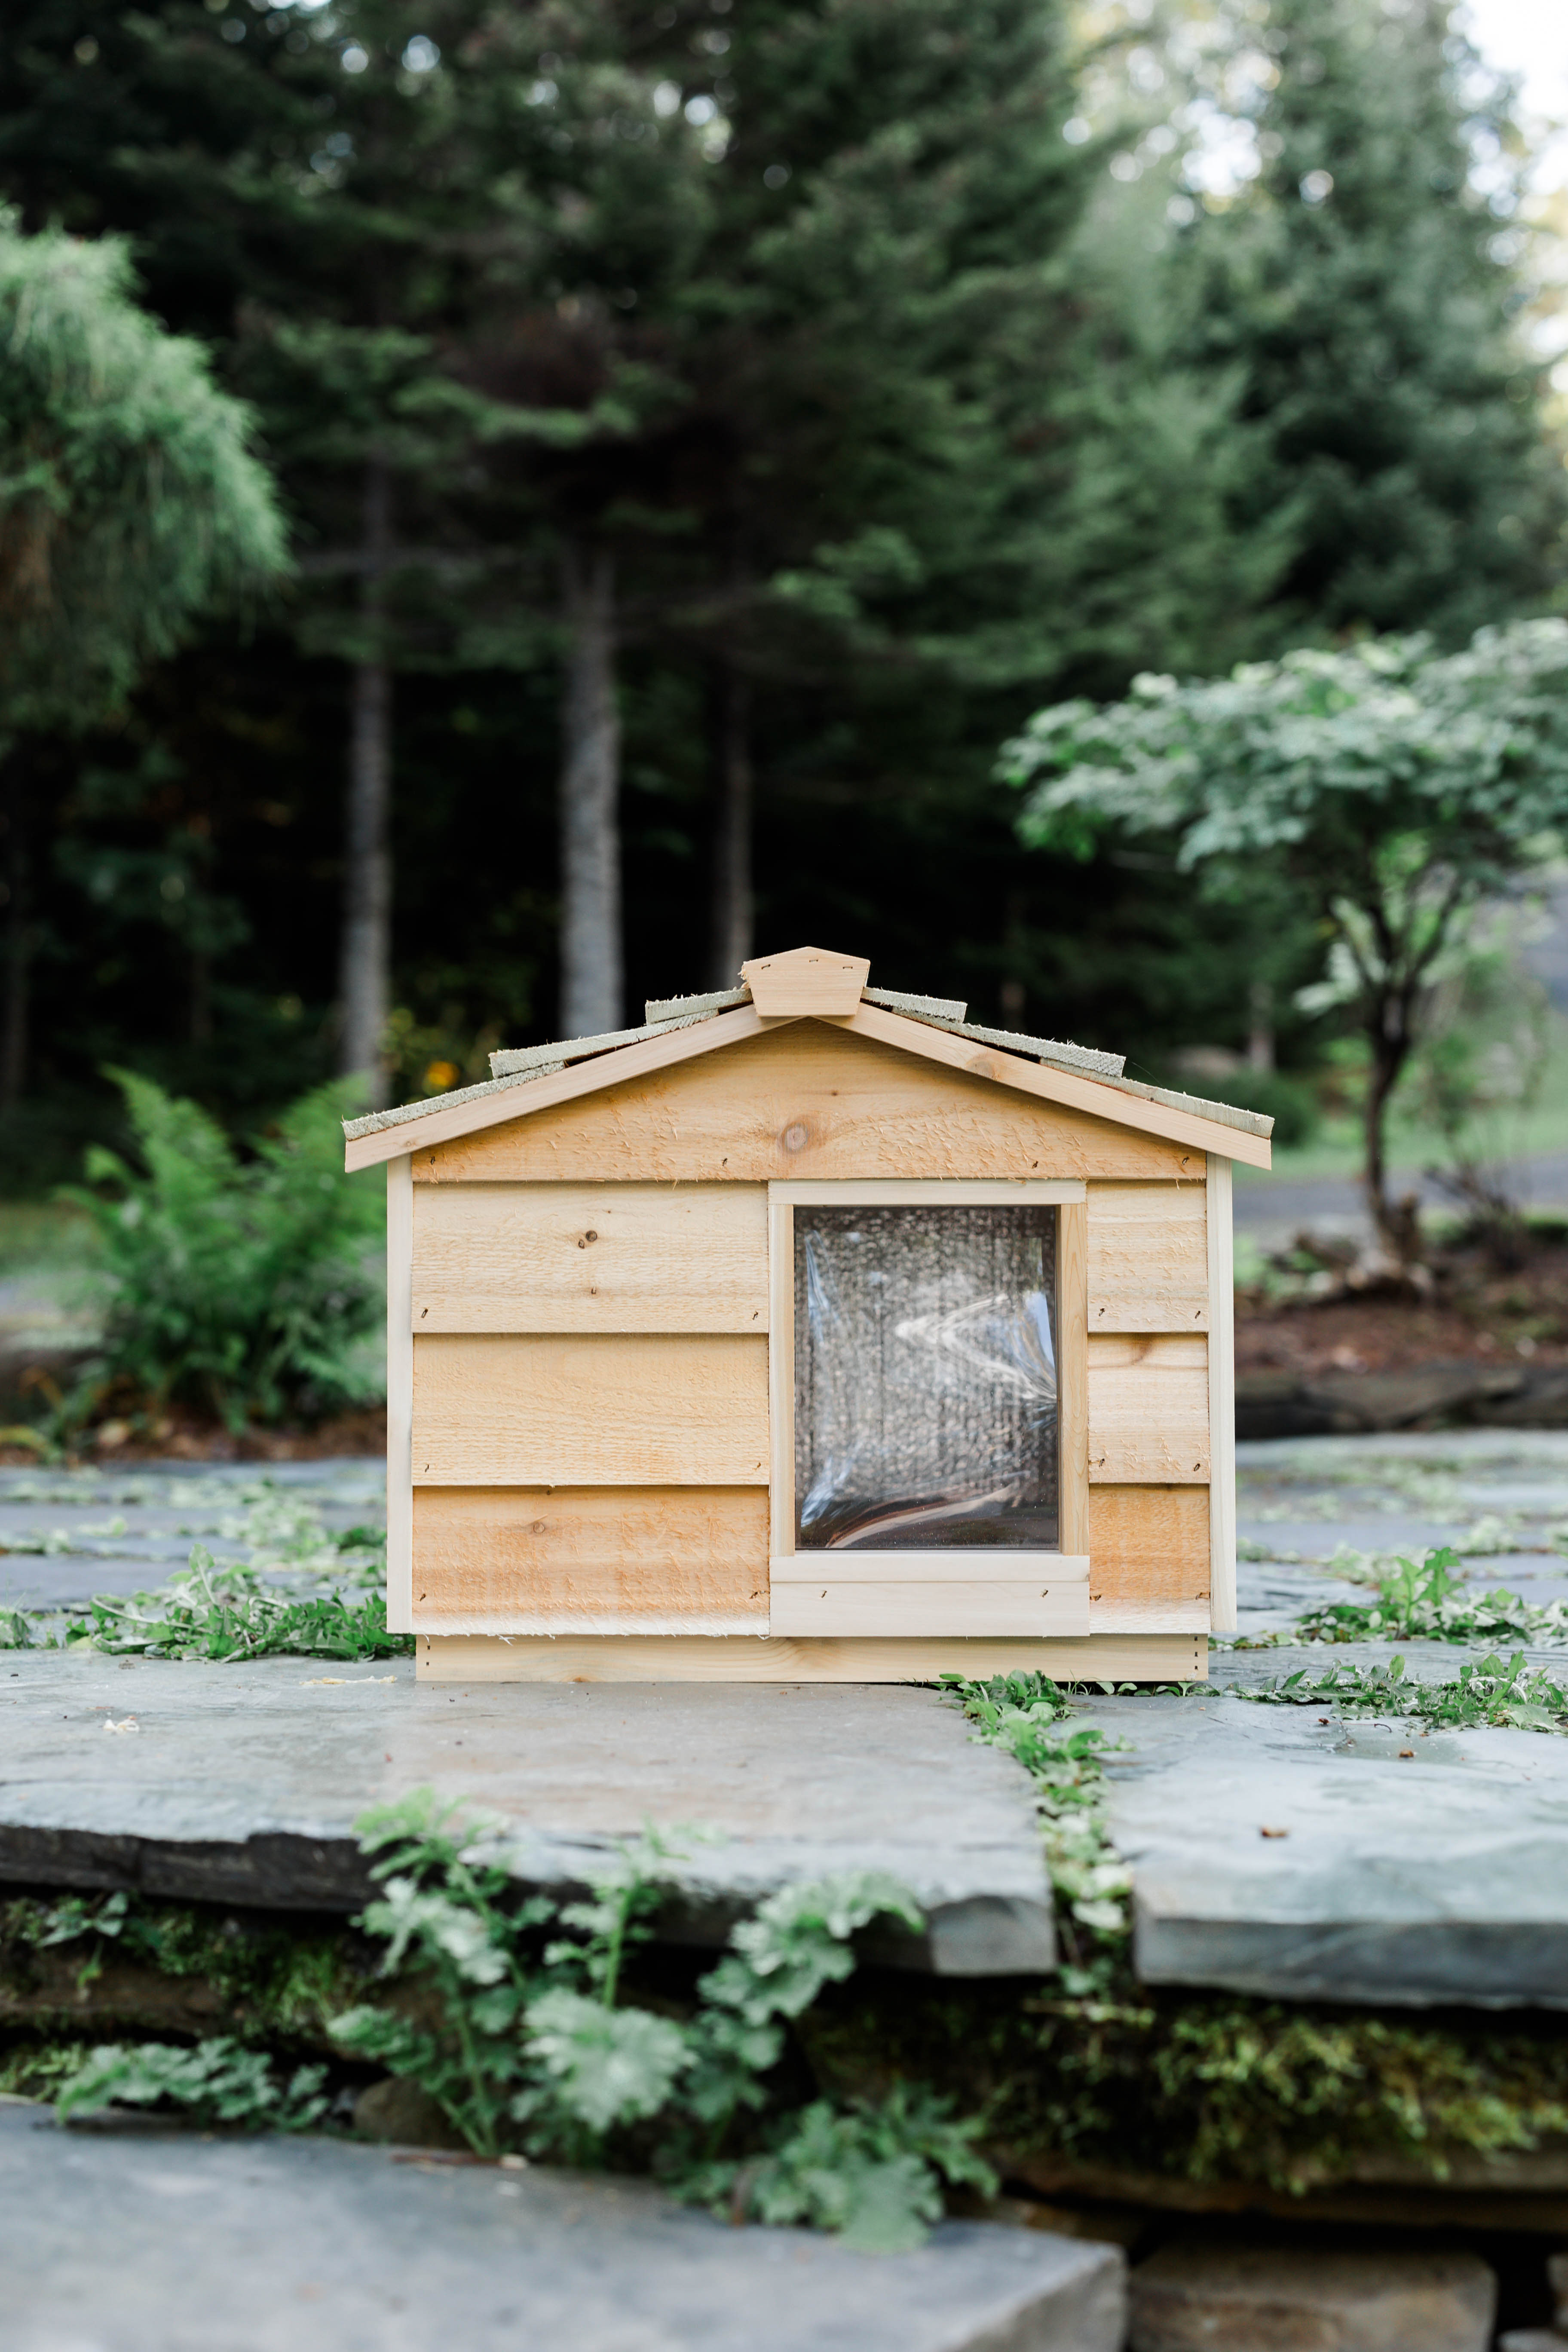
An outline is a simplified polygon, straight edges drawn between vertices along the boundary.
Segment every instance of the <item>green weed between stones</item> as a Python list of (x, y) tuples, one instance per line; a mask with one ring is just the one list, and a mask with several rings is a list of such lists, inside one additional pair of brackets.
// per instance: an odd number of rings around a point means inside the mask
[[(101, 1595), (58, 1612), (0, 1611), (0, 1649), (87, 1647), (108, 1653), (236, 1663), (277, 1654), (355, 1662), (413, 1654), (414, 1637), (387, 1632), (384, 1594), (385, 1534), (360, 1526), (335, 1536), (324, 1528), (315, 1507), (261, 1486), (250, 1491), (246, 1510), (220, 1517), (217, 1532), (247, 1544), (248, 1559), (216, 1561), (205, 1544), (194, 1544), (187, 1565), (157, 1587), (128, 1596)], [(8, 1550), (51, 1553), (72, 1549), (68, 1538), (53, 1543), (47, 1532), (7, 1539)], [(77, 1535), (124, 1533), (124, 1520)]]
[(1325, 1602), (1305, 1612), (1297, 1621), (1290, 1639), (1338, 1644), (1374, 1640), (1435, 1639), (1458, 1643), (1518, 1639), (1540, 1642), (1568, 1641), (1568, 1603), (1560, 1601), (1545, 1605), (1528, 1602), (1501, 1586), (1486, 1594), (1474, 1592), (1455, 1571), (1462, 1566), (1458, 1554), (1447, 1547), (1429, 1551), (1420, 1567), (1401, 1556), (1377, 1579), (1375, 1600)]
[(982, 1684), (946, 1679), (981, 1738), (1008, 1748), (1035, 1778), (1067, 1960), (1048, 1983), (931, 1990), (895, 1978), (829, 1989), (797, 2028), (819, 2082), (843, 2097), (875, 2097), (890, 2084), (916, 2080), (985, 2114), (987, 2151), (1002, 2170), (1059, 2176), (1060, 2168), (1192, 2179), (1259, 2181), (1296, 2193), (1344, 2176), (1355, 2161), (1380, 2153), (1408, 2160), (1440, 2179), (1457, 2157), (1528, 2152), (1568, 2136), (1568, 2034), (1557, 2020), (1531, 2020), (1505, 2031), (1468, 2016), (1436, 2021), (1141, 1988), (1132, 1973), (1125, 1875), (1102, 1827), (1103, 1759), (1111, 1745), (1092, 1727), (1071, 1727), (1073, 1696), (1043, 1676), (1014, 1675)]

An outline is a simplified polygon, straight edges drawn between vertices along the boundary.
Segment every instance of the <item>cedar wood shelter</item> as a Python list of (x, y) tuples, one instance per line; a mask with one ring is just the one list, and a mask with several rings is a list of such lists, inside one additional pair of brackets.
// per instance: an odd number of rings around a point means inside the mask
[(386, 1163), (388, 1190), (388, 1624), (416, 1634), (419, 1674), (443, 1679), (905, 1680), (1036, 1668), (1056, 1675), (1160, 1680), (1205, 1675), (1209, 1632), (1235, 1626), (1231, 1165), (1269, 1166), (1268, 1118), (1127, 1080), (1120, 1057), (969, 1024), (962, 1003), (870, 989), (866, 961), (806, 948), (749, 961), (734, 991), (648, 1003), (641, 1028), (492, 1055), (490, 1082), (345, 1123), (349, 1170)]

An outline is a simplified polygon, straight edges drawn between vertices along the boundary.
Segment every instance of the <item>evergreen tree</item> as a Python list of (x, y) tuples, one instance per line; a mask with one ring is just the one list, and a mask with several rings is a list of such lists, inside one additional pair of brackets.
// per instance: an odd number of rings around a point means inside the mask
[(1485, 71), (1446, 0), (1271, 0), (1266, 21), (1240, 26), (1237, 45), (1264, 51), (1269, 68), (1255, 120), (1262, 170), (1250, 189), (1191, 231), (1194, 353), (1205, 364), (1245, 370), (1244, 415), (1266, 428), (1268, 454), (1240, 514), (1243, 537), (1262, 514), (1289, 511), (1296, 519), (1298, 548), (1261, 622), (1268, 645), (1354, 628), (1433, 627), (1446, 642), (1462, 642), (1475, 627), (1539, 604), (1552, 580), (1566, 514), (1561, 467), (1542, 428), (1543, 377), (1512, 323), (1525, 299), (1516, 215), (1519, 136), (1510, 118), (1508, 88)]
[(285, 569), (284, 534), (268, 475), (249, 450), (250, 415), (212, 383), (205, 353), (191, 341), (164, 335), (135, 303), (129, 256), (117, 239), (84, 244), (54, 230), (27, 238), (0, 216), (0, 745), (7, 755), (7, 991), (0, 1098), (13, 1105), (26, 1082), (31, 922), (32, 828), (26, 739), (46, 730), (78, 733), (111, 711), (147, 665), (174, 649), (206, 605), (274, 583)]

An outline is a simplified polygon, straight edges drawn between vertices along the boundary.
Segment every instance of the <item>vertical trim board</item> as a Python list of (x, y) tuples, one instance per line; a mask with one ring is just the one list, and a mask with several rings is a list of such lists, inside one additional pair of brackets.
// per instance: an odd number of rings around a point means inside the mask
[(1058, 1209), (1058, 1542), (1065, 1555), (1089, 1554), (1089, 1484), (1088, 1309), (1088, 1208), (1082, 1201)]
[(413, 1277), (413, 1187), (411, 1157), (406, 1153), (387, 1161), (387, 1539), (386, 1601), (388, 1631), (413, 1633), (412, 1400), (413, 1396), (412, 1281)]
[(1210, 1304), (1208, 1372), (1212, 1481), (1210, 1524), (1211, 1544), (1211, 1622), (1215, 1632), (1234, 1633), (1237, 1624), (1236, 1441), (1232, 1166), (1228, 1159), (1211, 1153), (1208, 1158), (1207, 1244)]
[(793, 1557), (795, 1547), (795, 1382), (794, 1245), (794, 1208), (790, 1202), (770, 1187), (769, 1210), (769, 1256), (770, 1505), (771, 1554), (776, 1558)]

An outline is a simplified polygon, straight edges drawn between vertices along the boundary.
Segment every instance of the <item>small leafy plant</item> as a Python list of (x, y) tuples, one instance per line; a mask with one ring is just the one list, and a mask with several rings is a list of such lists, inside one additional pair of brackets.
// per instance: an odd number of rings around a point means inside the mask
[(1371, 1640), (1434, 1639), (1458, 1643), (1515, 1639), (1562, 1640), (1568, 1636), (1568, 1609), (1560, 1601), (1544, 1606), (1530, 1603), (1500, 1587), (1485, 1595), (1474, 1592), (1455, 1571), (1462, 1566), (1458, 1554), (1448, 1547), (1429, 1551), (1421, 1566), (1401, 1556), (1377, 1580), (1375, 1600), (1326, 1602), (1308, 1610), (1296, 1622), (1295, 1639), (1339, 1644)]
[(152, 2107), (166, 2105), (208, 2125), (237, 2125), (277, 2131), (303, 2131), (320, 2120), (327, 2109), (324, 2065), (302, 2065), (287, 2077), (280, 2076), (265, 2053), (247, 2049), (229, 2037), (216, 2037), (189, 2048), (162, 2043), (100, 2046), (61, 2085), (55, 2103), (62, 2121), (113, 2105)]
[(413, 1654), (413, 1637), (387, 1632), (384, 1596), (376, 1591), (355, 1601), (333, 1592), (302, 1598), (268, 1587), (252, 1569), (228, 1562), (219, 1567), (205, 1546), (195, 1545), (186, 1570), (175, 1571), (162, 1587), (129, 1597), (96, 1596), (66, 1628), (65, 1642), (115, 1654), (132, 1653), (156, 1657), (237, 1662), (282, 1654), (354, 1662)]
[(1496, 1654), (1462, 1665), (1454, 1677), (1422, 1681), (1406, 1675), (1405, 1658), (1395, 1656), (1387, 1665), (1339, 1664), (1316, 1676), (1305, 1668), (1258, 1691), (1237, 1690), (1235, 1696), (1255, 1703), (1331, 1706), (1338, 1716), (1397, 1716), (1435, 1728), (1467, 1729), (1483, 1726), (1523, 1728), (1545, 1732), (1568, 1732), (1568, 1684), (1528, 1666), (1524, 1652), (1517, 1652), (1506, 1664)]
[(796, 2112), (773, 2113), (787, 2024), (854, 1969), (853, 1934), (879, 1916), (918, 1929), (921, 1916), (905, 1891), (879, 1873), (861, 1874), (781, 1889), (733, 1930), (729, 1949), (679, 2014), (624, 1996), (626, 1963), (647, 1937), (678, 1849), (655, 1832), (621, 1850), (581, 1900), (557, 1911), (545, 1898), (521, 1896), (508, 1869), (500, 1823), (467, 1818), (425, 1791), (362, 1821), (361, 1837), (384, 1890), (362, 1924), (385, 1945), (384, 1969), (429, 1996), (415, 2011), (363, 2003), (334, 2021), (341, 2047), (417, 2081), (479, 2155), (511, 2149), (580, 2164), (650, 2161), (676, 2192), (741, 2220), (810, 2220), (868, 2251), (916, 2243), (940, 2208), (942, 2179), (991, 2189), (994, 2179), (973, 2147), (978, 2123), (952, 2121), (943, 2103), (910, 2095), (840, 2110), (819, 2100)]
[(976, 1683), (949, 1673), (941, 1684), (960, 1703), (982, 1742), (1005, 1748), (1031, 1776), (1044, 1828), (1047, 1863), (1059, 1906), (1058, 1920), (1070, 1950), (1062, 1982), (1068, 1992), (1090, 1992), (1116, 1971), (1129, 1935), (1130, 1874), (1111, 1843), (1103, 1822), (1103, 1753), (1109, 1746), (1104, 1732), (1089, 1725), (1065, 1733), (1059, 1728), (1071, 1715), (1070, 1696), (1047, 1675), (1017, 1673)]
[(289, 1412), (316, 1413), (364, 1400), (370, 1390), (352, 1351), (379, 1319), (382, 1295), (365, 1259), (381, 1215), (375, 1194), (342, 1173), (340, 1087), (322, 1087), (296, 1101), (243, 1160), (217, 1124), (194, 1102), (171, 1097), (150, 1079), (117, 1071), (142, 1168), (99, 1147), (88, 1153), (87, 1183), (60, 1192), (92, 1221), (99, 1254), (95, 1282), (105, 1310), (101, 1349), (66, 1413), (85, 1420), (114, 1391), (152, 1413), (176, 1399), (213, 1412), (237, 1433), (252, 1421), (275, 1422)]

